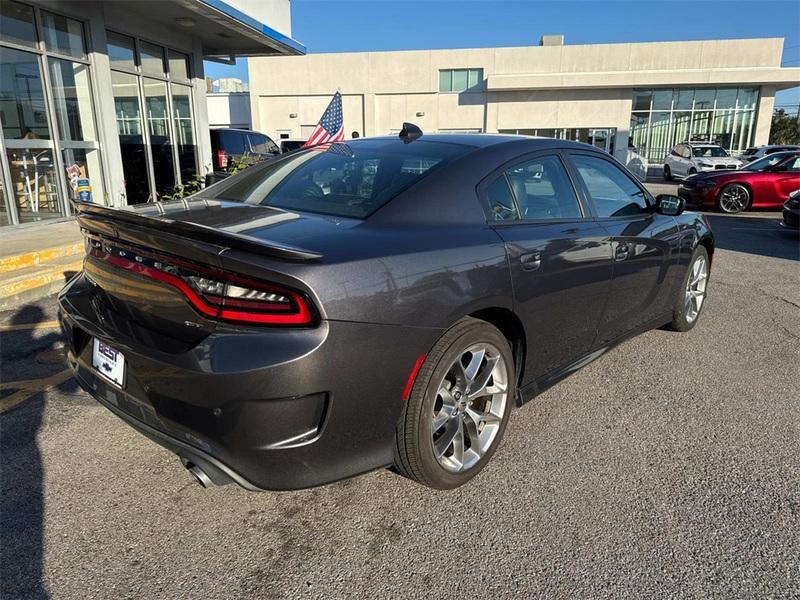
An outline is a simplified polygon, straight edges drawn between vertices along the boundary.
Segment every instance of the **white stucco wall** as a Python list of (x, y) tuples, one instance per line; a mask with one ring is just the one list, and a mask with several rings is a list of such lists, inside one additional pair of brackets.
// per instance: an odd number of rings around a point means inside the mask
[[(616, 149), (626, 149), (633, 91), (643, 80), (654, 86), (672, 87), (702, 85), (764, 85), (756, 131), (756, 142), (768, 135), (771, 97), (784, 80), (795, 78), (800, 85), (800, 69), (781, 69), (782, 38), (590, 45), (325, 54), (313, 54), (297, 57), (250, 58), (249, 65), (254, 127), (273, 136), (277, 130), (291, 130), (293, 137), (301, 137), (302, 125), (316, 124), (331, 95), (339, 88), (344, 98), (345, 131), (377, 136), (399, 128), (404, 120), (416, 122), (425, 131), (452, 129), (478, 129), (495, 133), (498, 129), (606, 127), (617, 128)], [(483, 90), (458, 93), (438, 93), (438, 70), (455, 68), (482, 68), (485, 80)]]

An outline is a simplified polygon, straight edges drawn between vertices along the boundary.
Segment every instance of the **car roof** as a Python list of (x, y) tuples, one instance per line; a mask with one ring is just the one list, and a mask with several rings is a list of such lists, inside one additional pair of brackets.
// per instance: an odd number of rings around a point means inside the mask
[[(502, 144), (517, 142), (525, 142), (533, 150), (559, 147), (596, 148), (590, 144), (555, 138), (507, 134), (473, 133), (458, 134), (454, 133), (435, 133), (427, 134), (423, 133), (422, 137), (416, 138), (420, 141), (457, 144), (479, 148), (485, 148)], [(348, 144), (373, 140), (398, 140), (398, 135), (369, 137), (346, 140)]]

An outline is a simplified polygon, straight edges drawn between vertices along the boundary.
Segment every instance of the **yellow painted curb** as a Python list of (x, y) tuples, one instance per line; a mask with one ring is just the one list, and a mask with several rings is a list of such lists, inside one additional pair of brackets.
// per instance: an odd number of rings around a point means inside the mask
[(36, 272), (24, 277), (18, 277), (5, 281), (0, 281), (0, 299), (12, 297), (29, 290), (47, 285), (55, 281), (64, 279), (64, 273), (70, 271), (80, 271), (83, 267), (83, 260), (82, 258), (73, 262), (63, 264)]
[(7, 272), (21, 269), (44, 264), (59, 258), (84, 253), (84, 246), (83, 242), (77, 242), (72, 244), (36, 251), (28, 252), (2, 258), (0, 258), (0, 272)]

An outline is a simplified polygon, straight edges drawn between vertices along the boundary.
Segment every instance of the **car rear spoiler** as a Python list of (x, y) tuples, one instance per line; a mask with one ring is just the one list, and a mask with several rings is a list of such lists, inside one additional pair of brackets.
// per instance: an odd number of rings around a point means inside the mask
[(321, 259), (323, 255), (313, 251), (268, 241), (245, 235), (224, 231), (196, 223), (172, 220), (165, 216), (152, 217), (143, 215), (127, 210), (86, 203), (72, 202), (73, 209), (78, 213), (78, 220), (82, 227), (91, 228), (92, 222), (108, 220), (141, 226), (150, 229), (183, 236), (190, 239), (262, 255), (294, 261), (313, 261)]

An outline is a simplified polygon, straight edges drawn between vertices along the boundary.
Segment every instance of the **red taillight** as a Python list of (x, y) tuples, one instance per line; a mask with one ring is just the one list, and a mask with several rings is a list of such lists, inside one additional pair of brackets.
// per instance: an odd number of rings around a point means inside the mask
[(309, 304), (302, 294), (279, 285), (255, 280), (170, 257), (162, 256), (127, 246), (112, 244), (95, 239), (88, 239), (89, 254), (136, 275), (148, 278), (169, 285), (182, 293), (194, 309), (208, 318), (244, 323), (300, 326), (312, 324), (314, 317)]
[(227, 168), (229, 159), (228, 153), (222, 149), (217, 149), (217, 161), (220, 169), (224, 169)]

